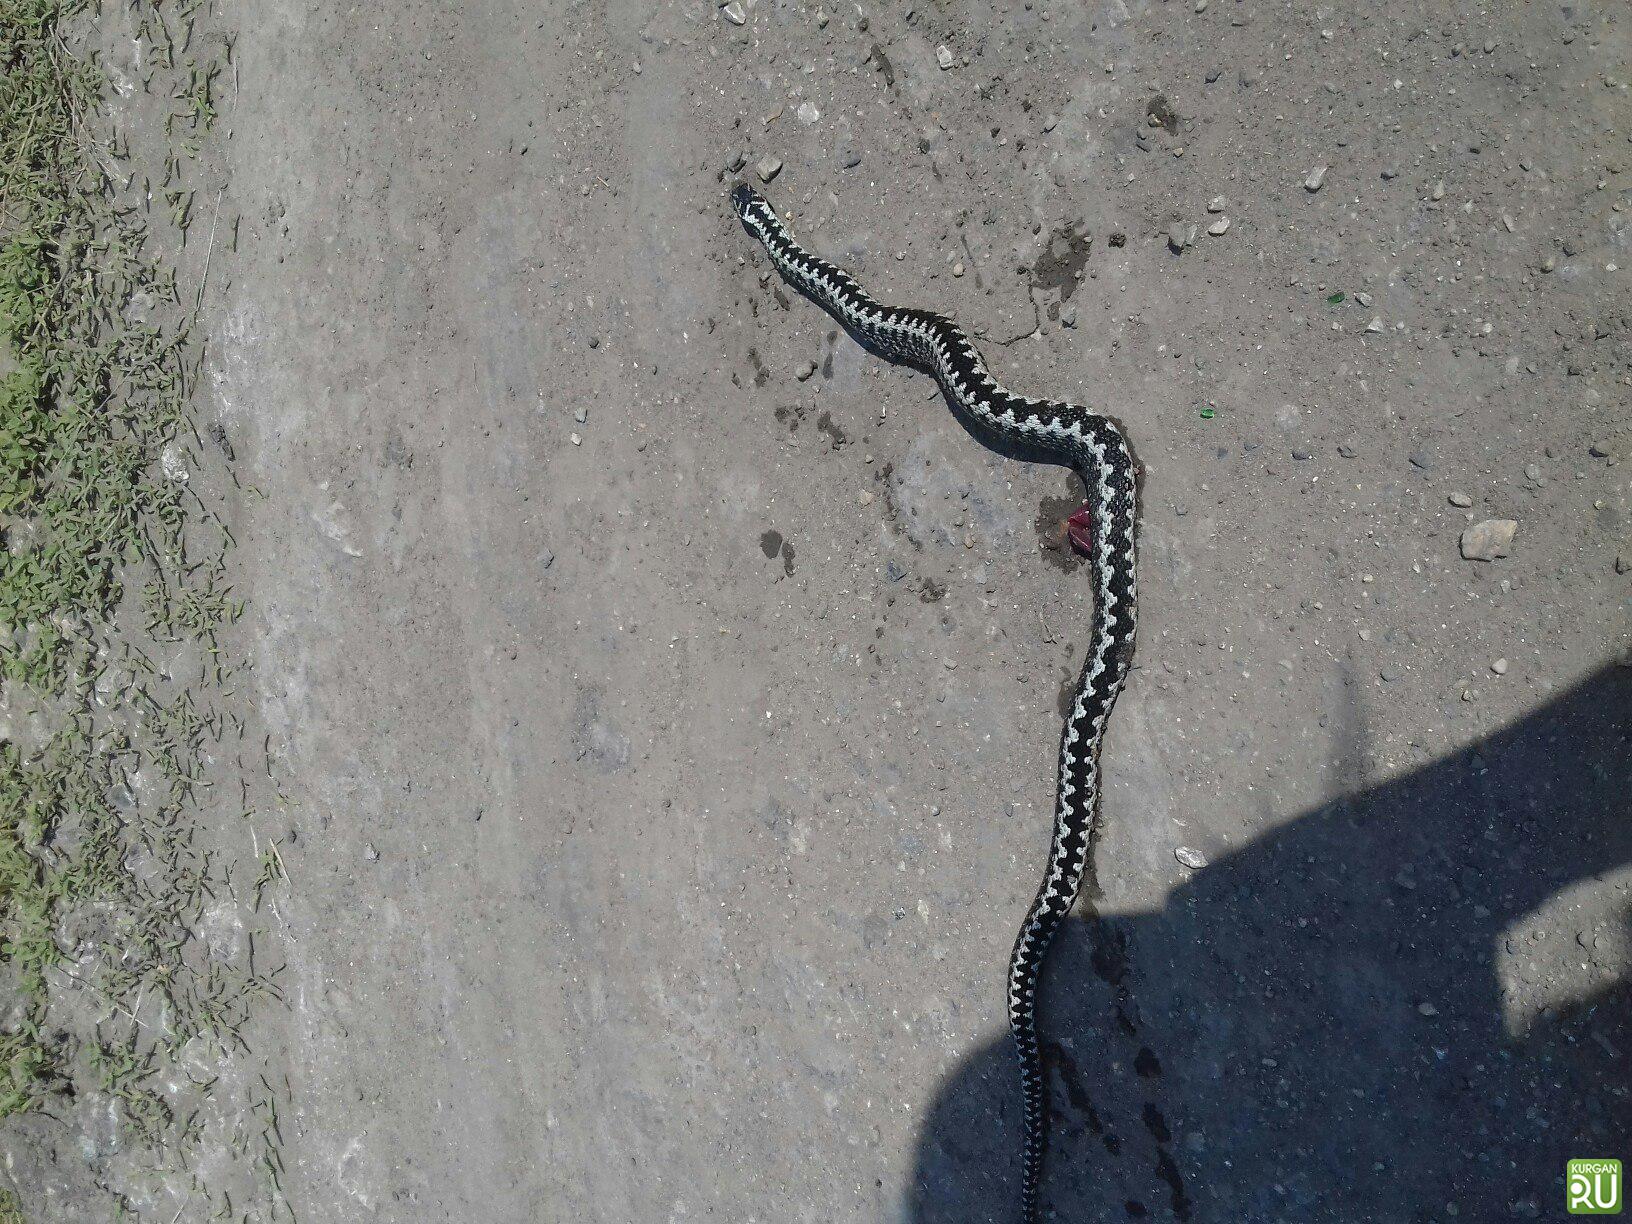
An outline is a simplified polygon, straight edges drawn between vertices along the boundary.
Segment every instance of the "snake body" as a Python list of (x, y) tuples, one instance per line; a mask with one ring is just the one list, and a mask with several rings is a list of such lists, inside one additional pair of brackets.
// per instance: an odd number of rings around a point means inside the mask
[(1024, 1121), (1022, 1216), (1029, 1223), (1037, 1219), (1048, 1118), (1037, 1021), (1037, 991), (1045, 952), (1080, 892), (1088, 863), (1100, 786), (1099, 755), (1106, 722), (1124, 682), (1132, 657), (1136, 619), (1136, 566), (1137, 468), (1121, 428), (1107, 416), (1067, 403), (1012, 394), (993, 377), (966, 332), (953, 321), (932, 312), (881, 305), (842, 269), (804, 249), (764, 197), (744, 184), (733, 188), (732, 203), (744, 225), (764, 246), (781, 275), (836, 318), (863, 343), (881, 355), (931, 374), (958, 410), (990, 435), (1073, 466), (1087, 487), (1094, 531), (1094, 606), (1089, 650), (1062, 735), (1055, 820), (1045, 875), (1020, 930), (1010, 959), (1007, 988), (1009, 1022), (1020, 1065)]

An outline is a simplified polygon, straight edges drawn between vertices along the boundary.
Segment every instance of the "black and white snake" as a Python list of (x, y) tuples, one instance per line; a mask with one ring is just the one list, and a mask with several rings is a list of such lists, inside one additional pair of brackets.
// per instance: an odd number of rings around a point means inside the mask
[(1008, 1010), (1022, 1077), (1025, 1133), (1022, 1209), (1027, 1224), (1037, 1218), (1047, 1127), (1045, 1088), (1036, 1019), (1037, 989), (1045, 951), (1080, 892), (1089, 857), (1099, 790), (1099, 756), (1105, 725), (1128, 671), (1135, 640), (1137, 467), (1120, 427), (1108, 417), (1072, 404), (1014, 395), (993, 378), (967, 334), (954, 322), (931, 312), (883, 306), (872, 298), (845, 271), (803, 249), (767, 201), (749, 186), (737, 185), (731, 201), (746, 228), (763, 243), (777, 269), (788, 281), (834, 316), (861, 342), (889, 360), (905, 363), (933, 375), (956, 408), (990, 435), (1073, 466), (1085, 484), (1089, 501), (1068, 521), (1071, 540), (1092, 554), (1095, 585), (1090, 649), (1062, 737), (1056, 815), (1046, 874), (1014, 945), (1008, 976)]

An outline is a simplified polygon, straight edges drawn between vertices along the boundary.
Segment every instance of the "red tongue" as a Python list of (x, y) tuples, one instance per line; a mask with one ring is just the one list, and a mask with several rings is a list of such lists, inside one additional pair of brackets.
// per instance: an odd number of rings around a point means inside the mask
[(1085, 504), (1067, 519), (1067, 535), (1072, 545), (1083, 555), (1091, 556), (1094, 550), (1092, 510), (1090, 504)]

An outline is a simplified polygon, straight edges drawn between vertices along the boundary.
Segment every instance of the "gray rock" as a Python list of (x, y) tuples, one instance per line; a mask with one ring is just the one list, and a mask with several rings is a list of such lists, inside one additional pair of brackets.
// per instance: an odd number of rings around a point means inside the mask
[(1517, 527), (1516, 521), (1508, 519), (1487, 519), (1470, 526), (1462, 532), (1459, 542), (1460, 552), (1465, 559), (1490, 561), (1507, 555)]
[(1199, 870), (1206, 867), (1208, 861), (1202, 853), (1190, 847), (1182, 846), (1174, 849), (1174, 857), (1184, 867), (1194, 870)]
[(1308, 174), (1303, 182), (1305, 189), (1311, 193), (1320, 191), (1330, 166), (1324, 165), (1319, 165)]
[(783, 167), (783, 163), (780, 159), (772, 157), (765, 157), (756, 164), (756, 171), (763, 182), (769, 183), (780, 173)]
[(727, 19), (737, 26), (744, 25), (746, 21), (746, 14), (739, 0), (731, 0), (722, 6), (722, 11)]
[(1473, 500), (1470, 496), (1460, 492), (1452, 492), (1448, 498), (1449, 503), (1453, 506), (1460, 508), (1470, 508), (1473, 504)]
[(954, 63), (954, 55), (944, 43), (936, 48), (936, 59), (940, 69), (944, 71), (952, 68)]

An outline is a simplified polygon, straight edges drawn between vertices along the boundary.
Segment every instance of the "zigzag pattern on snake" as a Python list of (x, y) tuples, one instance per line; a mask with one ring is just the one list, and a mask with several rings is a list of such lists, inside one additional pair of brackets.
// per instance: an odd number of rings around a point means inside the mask
[(957, 409), (991, 435), (1072, 465), (1085, 484), (1089, 502), (1072, 518), (1072, 539), (1093, 551), (1094, 601), (1090, 648), (1062, 736), (1055, 821), (1045, 876), (1016, 939), (1008, 973), (1008, 1013), (1021, 1071), (1025, 1135), (1021, 1212), (1028, 1223), (1037, 1219), (1048, 1118), (1036, 1016), (1038, 985), (1045, 952), (1080, 892), (1089, 856), (1099, 791), (1099, 755), (1106, 722), (1128, 672), (1135, 638), (1137, 467), (1120, 427), (1106, 416), (1072, 404), (1015, 395), (995, 380), (965, 331), (951, 320), (927, 311), (887, 307), (874, 300), (845, 271), (803, 249), (769, 203), (752, 188), (740, 184), (732, 190), (732, 204), (745, 226), (764, 246), (782, 276), (840, 321), (859, 340), (882, 356), (932, 374)]

